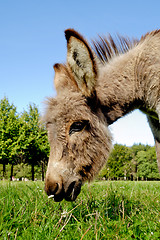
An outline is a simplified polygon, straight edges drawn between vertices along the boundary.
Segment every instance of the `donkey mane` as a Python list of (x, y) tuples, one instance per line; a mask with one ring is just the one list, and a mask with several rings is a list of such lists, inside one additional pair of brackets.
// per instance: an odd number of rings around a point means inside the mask
[(118, 35), (117, 36), (113, 38), (109, 33), (108, 36), (99, 36), (99, 40), (94, 40), (92, 41), (94, 49), (95, 52), (101, 63), (104, 64), (107, 62), (108, 62), (114, 57), (127, 52), (134, 47), (139, 43), (144, 41), (148, 36), (153, 36), (160, 32), (160, 30), (154, 30), (156, 31), (149, 32), (143, 36), (142, 36), (140, 40), (134, 38), (132, 39), (128, 38), (130, 37), (125, 37)]
[(94, 48), (95, 52), (99, 59), (102, 64), (106, 64), (105, 63), (110, 61), (113, 57), (127, 52), (135, 46), (139, 41), (135, 39), (132, 39), (132, 40), (127, 37), (119, 36), (118, 34), (114, 39), (109, 33), (108, 36), (99, 36), (99, 40), (96, 40), (92, 41), (93, 43)]

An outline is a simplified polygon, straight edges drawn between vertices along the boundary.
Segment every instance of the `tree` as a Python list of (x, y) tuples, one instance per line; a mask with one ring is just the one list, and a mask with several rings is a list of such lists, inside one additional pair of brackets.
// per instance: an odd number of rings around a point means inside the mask
[(34, 165), (40, 165), (42, 170), (42, 180), (44, 180), (44, 172), (46, 163), (48, 159), (49, 151), (49, 146), (46, 129), (44, 125), (40, 120), (40, 114), (38, 109), (35, 104), (30, 104), (28, 110), (29, 111), (25, 111), (20, 115), (18, 114), (14, 105), (9, 103), (9, 101), (6, 97), (0, 101), (0, 158), (0, 162), (3, 166), (3, 177), (5, 177), (5, 166), (10, 163), (11, 169), (10, 179), (12, 180), (13, 173), (13, 169), (14, 165), (20, 164), (25, 165), (23, 164), (28, 164), (32, 166), (32, 180), (34, 180)]
[(116, 144), (115, 144), (113, 149), (110, 155), (107, 163), (100, 173), (99, 176), (100, 178), (104, 177), (108, 179), (122, 178), (132, 180), (137, 178), (144, 179), (160, 179), (160, 175), (159, 174), (156, 160), (156, 156), (155, 147), (152, 147), (148, 145), (141, 145), (143, 144), (134, 145), (131, 147), (127, 147), (122, 145)]
[(154, 147), (150, 147), (147, 151), (143, 151), (143, 150), (138, 152), (136, 158), (137, 158), (138, 166), (137, 173), (138, 171), (138, 177), (139, 177), (143, 179), (160, 179), (160, 176), (158, 170), (156, 158), (156, 154), (155, 149)]
[(132, 170), (131, 175), (132, 177), (130, 178), (135, 179), (138, 177), (137, 172), (138, 164), (138, 160), (137, 156), (138, 152), (143, 151), (148, 151), (146, 150), (150, 148), (150, 146), (148, 145), (139, 144), (135, 144), (131, 147), (132, 155), (132, 161), (131, 159), (132, 165)]
[(44, 181), (44, 178), (45, 166), (48, 161), (49, 153), (49, 149), (50, 149), (48, 140), (46, 128), (45, 128), (44, 124), (41, 124), (39, 127), (39, 132), (37, 140), (39, 149), (39, 163), (41, 166), (42, 177), (42, 181)]
[(132, 156), (130, 148), (122, 145), (116, 144), (115, 143), (114, 148), (111, 153), (107, 162), (107, 164), (106, 166), (109, 172), (109, 176), (112, 178), (119, 177), (125, 177), (125, 178), (129, 176), (129, 172), (130, 172)]
[[(43, 124), (41, 123), (40, 118), (40, 114), (38, 109), (35, 104), (30, 104), (29, 107), (28, 112), (24, 111), (21, 117), (21, 119), (24, 123), (24, 129), (25, 141), (24, 145), (25, 157), (26, 158), (25, 162), (32, 165), (32, 180), (34, 180), (34, 166), (38, 164), (42, 164), (42, 169), (43, 175), (44, 175), (44, 164), (46, 160), (48, 157), (49, 150), (49, 146), (47, 137), (47, 133), (45, 128)], [(45, 176), (41, 177), (44, 179), (44, 177)]]
[(15, 155), (17, 154), (18, 144), (19, 133), (18, 135), (19, 128), (18, 123), (18, 115), (16, 111), (16, 107), (12, 104), (11, 105), (6, 97), (4, 97), (0, 102), (0, 147), (1, 145), (0, 152), (0, 163), (3, 164), (3, 177), (5, 177), (5, 165), (9, 163), (12, 165), (11, 172), (11, 177), (12, 179), (13, 170), (13, 166), (15, 163)]
[(115, 144), (114, 148), (111, 153), (110, 155), (107, 163), (100, 173), (99, 177), (112, 178), (110, 179), (120, 178), (124, 177), (124, 179), (130, 179), (132, 180), (137, 178), (137, 177), (143, 180), (144, 179), (149, 179), (151, 180), (156, 179), (160, 179), (160, 175), (159, 174), (156, 160), (156, 156), (155, 147), (152, 147), (148, 145), (141, 145), (143, 144), (134, 145), (131, 147), (127, 147), (122, 145), (116, 144)]

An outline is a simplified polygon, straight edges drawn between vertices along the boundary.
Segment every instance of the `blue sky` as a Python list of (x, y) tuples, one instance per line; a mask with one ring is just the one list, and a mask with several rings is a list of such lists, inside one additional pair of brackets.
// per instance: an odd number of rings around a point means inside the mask
[[(0, 100), (5, 96), (9, 98), (9, 101), (17, 107), (17, 111), (20, 112), (27, 108), (29, 103), (35, 103), (43, 113), (44, 106), (43, 102), (47, 96), (55, 96), (55, 92), (53, 84), (54, 71), (52, 67), (55, 62), (65, 62), (66, 58), (66, 42), (64, 36), (64, 30), (67, 28), (74, 28), (77, 30), (89, 40), (96, 38), (97, 34), (105, 34), (109, 33), (114, 34), (118, 33), (125, 36), (139, 38), (144, 34), (149, 31), (160, 28), (160, 0), (145, 1), (138, 0), (130, 1), (84, 0), (78, 1), (72, 0), (64, 1), (60, 0), (56, 1), (52, 0), (29, 0), (25, 1), (19, 0), (6, 0), (0, 2), (0, 96)], [(114, 123), (110, 128), (114, 138), (114, 142), (130, 145), (134, 143), (141, 143), (153, 145), (154, 141), (146, 120), (145, 116), (138, 111), (135, 112)]]

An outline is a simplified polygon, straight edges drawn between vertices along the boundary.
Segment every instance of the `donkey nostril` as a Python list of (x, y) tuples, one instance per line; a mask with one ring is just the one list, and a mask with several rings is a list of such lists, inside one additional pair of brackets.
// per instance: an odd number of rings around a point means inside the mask
[(46, 181), (45, 188), (45, 190), (47, 194), (50, 197), (48, 198), (53, 198), (54, 200), (54, 201), (58, 202), (63, 200), (64, 196), (64, 190), (62, 182), (57, 182), (59, 183), (51, 181), (49, 182), (50, 181)]
[(82, 183), (79, 179), (79, 181), (74, 181), (69, 185), (65, 195), (65, 199), (68, 201), (74, 201), (79, 194), (81, 190)]
[(54, 191), (52, 192), (56, 193), (57, 193), (57, 192), (59, 188), (59, 186), (57, 182), (55, 185)]
[(59, 188), (58, 183), (53, 183), (55, 184), (51, 183), (47, 184), (46, 182), (45, 189), (45, 190), (48, 196), (53, 195), (56, 193), (57, 193), (58, 189)]
[(74, 188), (74, 186), (76, 182), (74, 180), (68, 187), (67, 192), (66, 190), (66, 195), (69, 196), (70, 196)]
[(68, 201), (72, 201), (74, 197), (74, 189), (76, 182), (77, 181), (73, 181), (73, 182), (69, 184), (71, 185), (69, 185), (65, 195), (65, 199)]

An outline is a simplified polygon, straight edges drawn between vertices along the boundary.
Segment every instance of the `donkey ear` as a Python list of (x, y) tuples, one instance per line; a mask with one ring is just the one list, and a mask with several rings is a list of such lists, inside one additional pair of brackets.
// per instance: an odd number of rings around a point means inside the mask
[(67, 42), (67, 62), (73, 74), (75, 80), (79, 88), (86, 97), (90, 97), (93, 93), (95, 88), (97, 73), (96, 63), (92, 52), (88, 44), (82, 36), (78, 33), (72, 29), (69, 29), (65, 31), (65, 35)]
[(70, 88), (68, 89), (72, 88), (77, 89), (77, 85), (74, 80), (72, 74), (70, 74), (66, 65), (56, 63), (53, 67), (55, 71), (54, 81), (54, 85), (56, 89), (57, 93), (63, 92), (65, 88)]
[(65, 70), (64, 72), (65, 68), (62, 64), (58, 64), (58, 63), (53, 66), (53, 67), (55, 71), (54, 81), (54, 85), (57, 92), (57, 93), (60, 92), (61, 89), (64, 88), (64, 87), (66, 84)]

